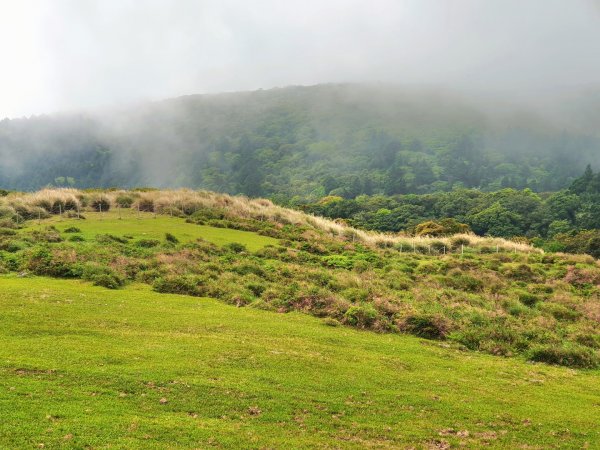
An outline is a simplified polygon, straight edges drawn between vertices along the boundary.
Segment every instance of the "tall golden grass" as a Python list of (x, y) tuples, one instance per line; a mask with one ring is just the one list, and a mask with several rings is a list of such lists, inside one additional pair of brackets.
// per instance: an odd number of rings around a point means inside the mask
[(170, 190), (154, 190), (145, 192), (121, 190), (89, 192), (72, 189), (45, 189), (34, 193), (12, 193), (0, 200), (0, 205), (11, 207), (42, 208), (50, 213), (49, 205), (66, 205), (75, 204), (78, 209), (85, 210), (84, 205), (89, 205), (93, 198), (101, 195), (109, 200), (111, 205), (116, 205), (118, 197), (130, 196), (133, 202), (131, 207), (135, 209), (141, 204), (152, 204), (154, 212), (163, 214), (178, 211), (188, 215), (203, 209), (220, 209), (227, 217), (268, 221), (284, 225), (307, 226), (333, 237), (337, 237), (371, 246), (385, 247), (402, 246), (408, 251), (415, 247), (445, 246), (449, 251), (460, 238), (467, 243), (465, 247), (487, 247), (493, 250), (503, 251), (536, 252), (541, 251), (527, 244), (500, 238), (482, 237), (471, 234), (460, 234), (448, 237), (433, 237), (373, 232), (354, 228), (343, 223), (276, 205), (267, 199), (252, 199), (245, 196), (236, 196), (206, 191), (197, 191), (188, 189)]

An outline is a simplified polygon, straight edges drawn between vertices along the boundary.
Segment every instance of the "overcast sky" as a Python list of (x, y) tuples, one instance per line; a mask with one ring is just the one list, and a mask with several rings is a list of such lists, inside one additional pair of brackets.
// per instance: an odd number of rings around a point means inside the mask
[(299, 84), (348, 81), (373, 81), (428, 84), (508, 92), (515, 94), (594, 85), (600, 83), (600, 2), (591, 0), (143, 0), (0, 0), (0, 118), (121, 104), (188, 94), (252, 89)]

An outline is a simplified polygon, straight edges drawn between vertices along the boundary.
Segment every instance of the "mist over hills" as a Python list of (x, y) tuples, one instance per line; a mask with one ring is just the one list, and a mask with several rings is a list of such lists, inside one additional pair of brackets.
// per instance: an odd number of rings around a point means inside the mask
[(316, 198), (330, 194), (350, 198), (362, 194), (424, 193), (466, 187), (494, 190), (504, 187), (529, 188), (538, 191), (554, 191), (568, 186), (587, 164), (598, 165), (600, 158), (600, 137), (593, 126), (598, 96), (593, 93), (570, 97), (569, 101), (547, 99), (519, 104), (434, 88), (410, 88), (380, 84), (324, 84), (212, 95), (193, 95), (111, 110), (38, 116), (0, 121), (0, 188), (29, 190), (48, 185), (71, 185), (82, 188), (120, 186), (187, 187), (278, 198)]

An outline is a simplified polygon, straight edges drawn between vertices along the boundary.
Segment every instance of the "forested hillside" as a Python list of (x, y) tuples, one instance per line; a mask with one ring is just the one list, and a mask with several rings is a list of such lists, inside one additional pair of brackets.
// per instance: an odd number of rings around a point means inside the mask
[(529, 189), (519, 190), (508, 188), (486, 193), (476, 189), (457, 189), (450, 192), (439, 192), (430, 194), (376, 195), (362, 195), (352, 199), (345, 199), (339, 196), (326, 196), (315, 202), (299, 202), (293, 206), (314, 214), (342, 220), (358, 228), (387, 232), (409, 232), (417, 235), (440, 236), (469, 231), (483, 236), (518, 237), (526, 238), (547, 250), (586, 253), (600, 258), (600, 173), (594, 173), (589, 165), (582, 175), (573, 181), (569, 188), (551, 193), (537, 193)]
[(472, 101), (454, 94), (422, 90), (408, 90), (390, 86), (342, 84), (284, 88), (271, 90), (203, 96), (191, 96), (110, 111), (39, 116), (0, 122), (0, 188), (28, 190), (48, 185), (84, 187), (134, 186), (184, 186), (273, 198), (280, 201), (295, 199), (315, 200), (326, 195), (354, 198), (358, 195), (424, 193), (447, 191), (462, 187), (492, 191), (507, 187), (537, 191), (554, 191), (569, 186), (587, 164), (600, 162), (600, 139), (594, 133), (562, 126), (529, 112)]

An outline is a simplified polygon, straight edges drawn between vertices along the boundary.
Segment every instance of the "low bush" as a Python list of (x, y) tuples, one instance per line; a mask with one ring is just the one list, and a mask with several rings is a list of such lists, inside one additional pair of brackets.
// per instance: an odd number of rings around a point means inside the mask
[(564, 347), (542, 346), (537, 346), (529, 352), (528, 359), (531, 361), (577, 368), (594, 368), (598, 367), (599, 363), (598, 355), (591, 349), (582, 347), (574, 347), (568, 348)]
[(519, 295), (519, 301), (523, 304), (529, 307), (532, 307), (536, 305), (540, 300), (540, 299), (537, 295), (525, 292), (520, 294)]
[(370, 302), (365, 304), (352, 306), (345, 312), (344, 317), (344, 322), (350, 325), (360, 328), (370, 328), (375, 322), (377, 318), (377, 311)]
[(247, 251), (245, 245), (235, 242), (234, 242), (227, 244), (225, 247), (234, 253), (240, 253), (245, 252)]
[(136, 209), (142, 212), (153, 212), (155, 211), (155, 207), (154, 202), (152, 199), (148, 198), (141, 198), (132, 206)]
[(165, 235), (165, 240), (170, 243), (174, 244), (178, 244), (179, 242), (179, 241), (176, 236), (175, 236), (172, 234), (167, 232)]
[(153, 284), (153, 289), (157, 292), (164, 293), (179, 294), (197, 296), (203, 296), (204, 291), (201, 287), (201, 282), (198, 277), (189, 275), (182, 275), (180, 276), (167, 276), (156, 279)]
[(104, 196), (98, 196), (93, 198), (90, 202), (90, 206), (97, 212), (106, 212), (110, 210), (111, 204), (109, 198)]
[(141, 239), (137, 241), (136, 240), (135, 245), (142, 248), (152, 248), (156, 247), (160, 245), (160, 241), (155, 239)]
[(122, 208), (129, 208), (133, 205), (134, 201), (134, 200), (133, 196), (122, 194), (116, 197), (115, 201), (116, 205)]
[(90, 281), (92, 281), (94, 285), (104, 287), (110, 289), (118, 289), (124, 285), (124, 280), (120, 277), (113, 274), (105, 273), (101, 273), (92, 277)]
[(446, 318), (438, 315), (413, 315), (405, 318), (400, 328), (404, 331), (414, 335), (428, 339), (440, 340), (446, 338), (450, 330), (450, 324)]

